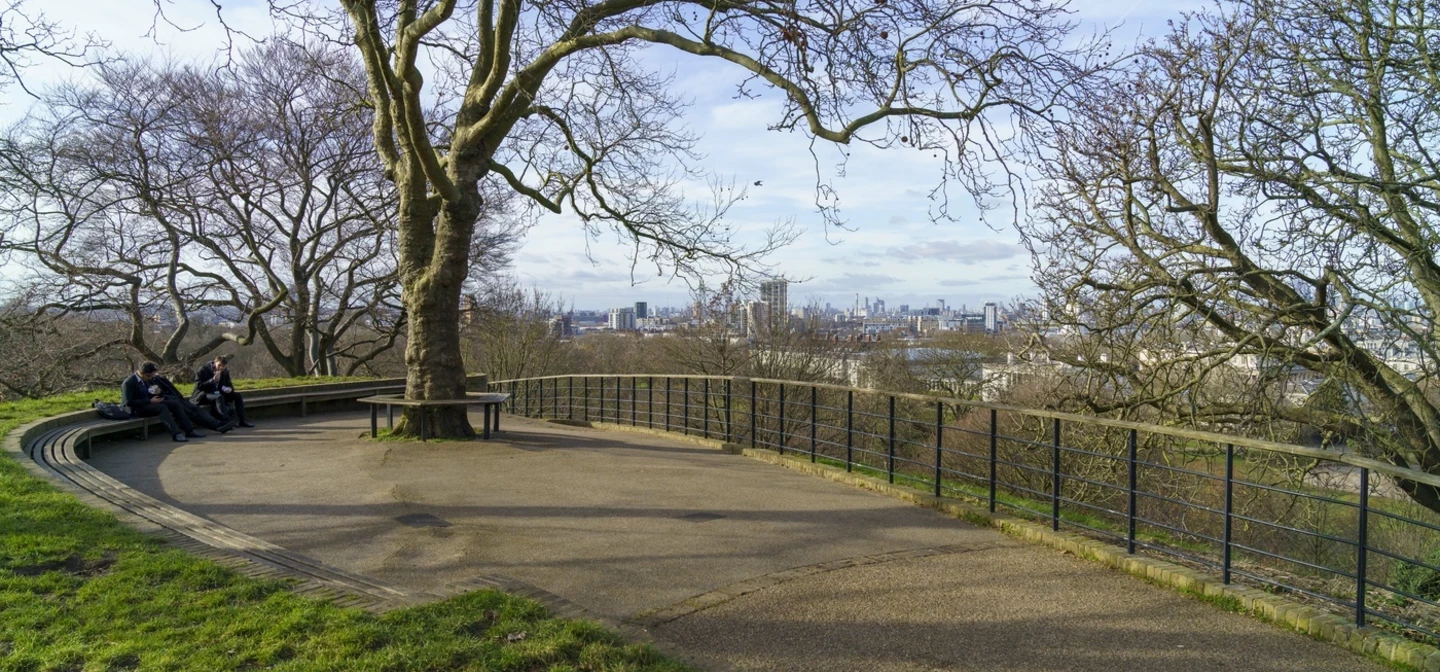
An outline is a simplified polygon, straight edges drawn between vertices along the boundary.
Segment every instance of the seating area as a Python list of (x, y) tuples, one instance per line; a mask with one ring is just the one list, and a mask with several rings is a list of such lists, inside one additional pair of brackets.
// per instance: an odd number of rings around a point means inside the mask
[(287, 577), (298, 580), (297, 592), (330, 599), (341, 605), (381, 611), (406, 605), (404, 593), (364, 577), (337, 569), (254, 537), (214, 523), (149, 496), (121, 483), (88, 464), (82, 454), (95, 437), (143, 429), (153, 421), (114, 422), (101, 420), (71, 424), (44, 432), (25, 446), (34, 462), (57, 479), (74, 484), (80, 492), (87, 493), (109, 505), (158, 526), (158, 532), (186, 550), (214, 560), (248, 575), (267, 578)]
[[(358, 402), (370, 405), (370, 436), (374, 438), (378, 437), (378, 413), (381, 406), (386, 408), (387, 428), (394, 429), (394, 407), (438, 408), (459, 406), (466, 407), (480, 406), (483, 412), (482, 431), (482, 440), (490, 440), (492, 431), (498, 432), (501, 405), (511, 398), (511, 394), (476, 394), (472, 393), (461, 399), (445, 400), (418, 400), (406, 399), (400, 394), (384, 394), (358, 399)], [(422, 442), (428, 440), (426, 413), (421, 412), (420, 417), (420, 438)]]
[[(88, 464), (95, 441), (131, 437), (148, 438), (152, 426), (164, 426), (159, 418), (134, 418), (122, 421), (99, 419), (91, 409), (59, 415), (20, 430), (19, 451), (60, 485), (73, 485), (77, 495), (95, 505), (109, 506), (157, 527), (152, 530), (194, 554), (210, 558), (248, 575), (269, 578), (288, 578), (298, 582), (297, 592), (330, 599), (341, 605), (382, 611), (411, 605), (415, 600), (404, 592), (368, 578), (333, 567), (179, 509), (129, 487)], [(329, 410), (355, 410), (358, 398), (404, 392), (404, 379), (384, 379), (371, 382), (326, 384), (244, 391), (247, 409), (276, 408), (281, 415), (295, 414), (304, 417), (317, 407)], [(485, 375), (471, 376), (470, 385), (485, 386)]]

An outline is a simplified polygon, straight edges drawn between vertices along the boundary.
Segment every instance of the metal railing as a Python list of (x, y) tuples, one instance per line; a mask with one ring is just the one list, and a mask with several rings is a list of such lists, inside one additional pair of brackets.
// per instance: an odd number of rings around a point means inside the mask
[(1116, 542), (1132, 553), (1147, 552), (1218, 572), (1227, 585), (1237, 580), (1351, 613), (1357, 626), (1369, 622), (1440, 640), (1440, 516), (1405, 498), (1394, 484), (1400, 479), (1440, 486), (1440, 477), (1347, 453), (1206, 432), (957, 399), (790, 381), (731, 377), (647, 375), (577, 375), (495, 381), (489, 389), (511, 393), (512, 414), (622, 424), (659, 429), (791, 454), (926, 490), (935, 495), (972, 499), (982, 505)]

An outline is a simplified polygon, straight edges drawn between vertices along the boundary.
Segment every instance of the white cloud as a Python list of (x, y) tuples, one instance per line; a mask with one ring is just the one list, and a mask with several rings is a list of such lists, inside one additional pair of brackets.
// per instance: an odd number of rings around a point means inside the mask
[(899, 247), (892, 247), (885, 252), (886, 256), (908, 261), (925, 260), (932, 260), (967, 264), (1008, 259), (1024, 253), (1024, 248), (1014, 243), (995, 240), (982, 240), (969, 242), (949, 241), (927, 241)]

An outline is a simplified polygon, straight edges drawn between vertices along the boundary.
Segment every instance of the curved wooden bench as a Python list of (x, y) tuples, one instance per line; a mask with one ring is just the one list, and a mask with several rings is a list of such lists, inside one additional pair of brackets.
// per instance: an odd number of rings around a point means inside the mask
[[(21, 452), (48, 478), (94, 504), (110, 507), (123, 517), (149, 524), (139, 526), (159, 533), (185, 549), (254, 577), (295, 580), (296, 592), (331, 600), (342, 606), (352, 606), (379, 612), (436, 598), (435, 594), (409, 594), (376, 580), (339, 569), (188, 512), (137, 491), (86, 463), (94, 439), (138, 432), (147, 437), (149, 426), (163, 424), (156, 418), (138, 418), (124, 421), (98, 420), (90, 410), (44, 419), (16, 430), (4, 441), (8, 450)], [(277, 388), (276, 392), (254, 391), (254, 403), (259, 406), (297, 404), (303, 417), (312, 403), (353, 400), (378, 394), (403, 392), (404, 381), (395, 379), (366, 383)], [(483, 386), (484, 375), (471, 378)], [(246, 392), (247, 408), (252, 404), (250, 392)]]

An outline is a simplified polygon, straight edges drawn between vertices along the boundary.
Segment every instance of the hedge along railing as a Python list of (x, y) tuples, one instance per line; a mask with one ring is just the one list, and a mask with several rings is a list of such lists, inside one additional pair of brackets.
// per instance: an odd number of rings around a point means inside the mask
[(776, 451), (926, 489), (938, 496), (962, 496), (1027, 517), (1048, 521), (1055, 531), (1067, 526), (1123, 544), (1132, 555), (1141, 549), (1217, 570), (1227, 585), (1238, 577), (1276, 591), (1302, 594), (1352, 613), (1357, 626), (1371, 620), (1440, 640), (1440, 516), (1406, 499), (1394, 485), (1397, 478), (1440, 486), (1440, 477), (1345, 453), (1207, 432), (949, 398), (791, 381), (729, 377), (646, 375), (579, 375), (495, 381), (489, 389), (511, 393), (512, 414), (643, 426)]

